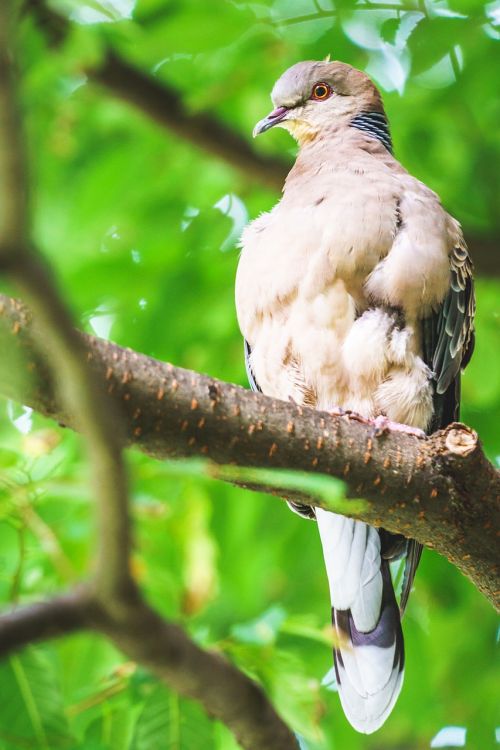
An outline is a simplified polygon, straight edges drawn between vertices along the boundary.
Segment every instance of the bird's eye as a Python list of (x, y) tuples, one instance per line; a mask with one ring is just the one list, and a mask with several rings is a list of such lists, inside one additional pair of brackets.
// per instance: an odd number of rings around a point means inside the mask
[(326, 83), (321, 82), (314, 85), (311, 95), (311, 99), (317, 100), (321, 101), (327, 99), (333, 92), (331, 87)]

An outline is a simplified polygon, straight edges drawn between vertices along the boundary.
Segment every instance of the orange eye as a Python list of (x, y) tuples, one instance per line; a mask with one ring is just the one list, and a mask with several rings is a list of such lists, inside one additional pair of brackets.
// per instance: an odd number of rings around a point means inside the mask
[(321, 101), (327, 99), (333, 92), (331, 87), (327, 83), (321, 82), (314, 85), (311, 96), (311, 99), (317, 100)]

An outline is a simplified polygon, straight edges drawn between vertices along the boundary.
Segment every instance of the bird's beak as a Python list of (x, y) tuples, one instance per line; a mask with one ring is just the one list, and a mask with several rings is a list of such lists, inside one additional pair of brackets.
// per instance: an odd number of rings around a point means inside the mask
[(289, 111), (287, 107), (282, 106), (275, 109), (264, 118), (257, 123), (253, 131), (253, 136), (254, 138), (284, 120)]

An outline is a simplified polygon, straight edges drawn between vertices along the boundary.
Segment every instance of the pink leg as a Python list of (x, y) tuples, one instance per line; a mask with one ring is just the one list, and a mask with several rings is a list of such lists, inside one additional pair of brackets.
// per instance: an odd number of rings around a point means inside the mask
[(367, 418), (356, 412), (337, 406), (335, 406), (327, 410), (330, 415), (342, 417), (345, 416), (349, 418), (365, 424), (373, 425), (377, 437), (382, 435), (386, 432), (390, 430), (401, 432), (423, 438), (428, 437), (422, 429), (389, 420), (385, 415), (380, 415), (373, 419)]
[(364, 424), (371, 424), (372, 420), (363, 416), (357, 412), (337, 406), (335, 406), (327, 410), (329, 414), (335, 416), (344, 417), (344, 416)]
[(381, 435), (390, 430), (401, 432), (408, 434), (414, 435), (420, 438), (424, 438), (427, 437), (425, 432), (419, 428), (413, 427), (392, 421), (383, 415), (379, 415), (374, 419), (368, 421), (375, 427), (376, 436)]

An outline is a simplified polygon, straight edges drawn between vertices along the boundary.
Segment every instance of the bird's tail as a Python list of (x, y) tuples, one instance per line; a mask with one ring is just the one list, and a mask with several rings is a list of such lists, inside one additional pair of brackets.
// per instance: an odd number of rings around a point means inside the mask
[(399, 611), (392, 584), (388, 562), (380, 557), (380, 539), (377, 530), (363, 523), (318, 510), (317, 517), (330, 587), (333, 625), (335, 632), (335, 668), (339, 693), (343, 709), (350, 723), (357, 731), (368, 734), (380, 728), (392, 710), (401, 689), (404, 669), (404, 648)]

